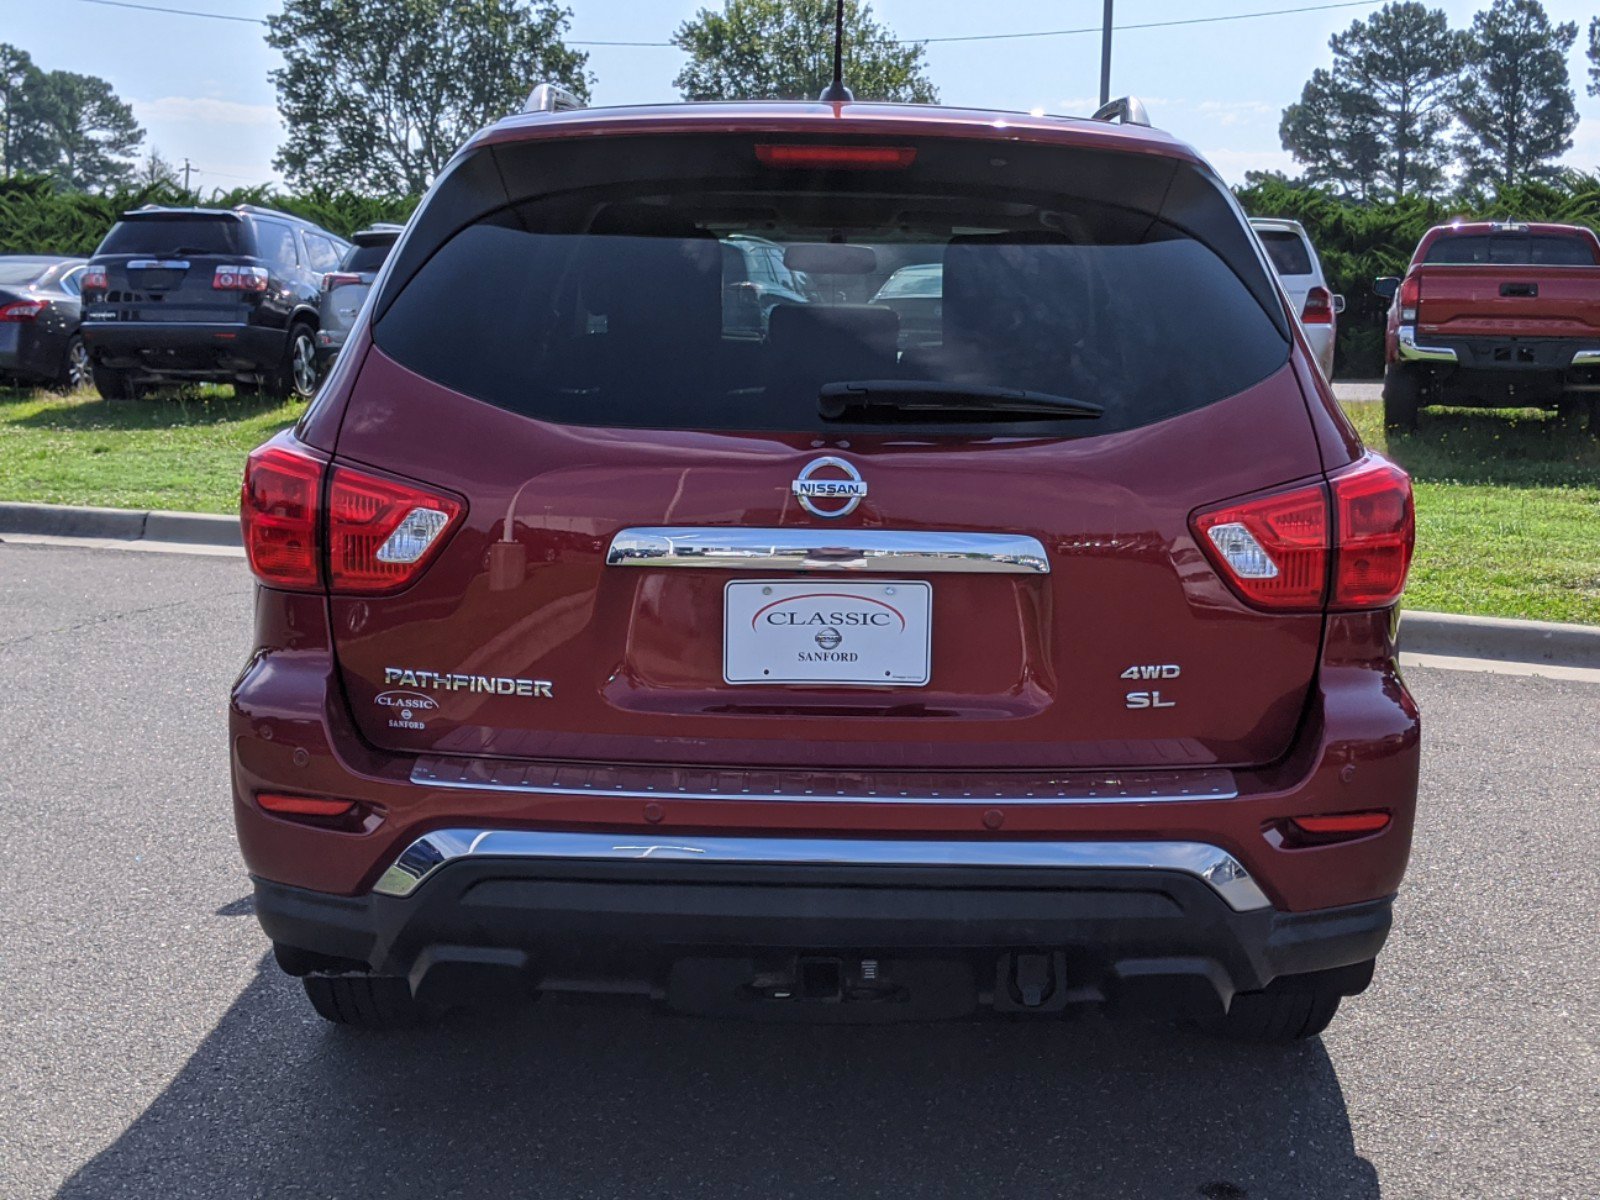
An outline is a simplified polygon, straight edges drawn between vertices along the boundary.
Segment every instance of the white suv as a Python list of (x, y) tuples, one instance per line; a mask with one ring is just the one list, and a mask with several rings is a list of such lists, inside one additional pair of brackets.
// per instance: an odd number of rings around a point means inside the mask
[(1300, 320), (1317, 362), (1327, 378), (1332, 379), (1337, 314), (1344, 310), (1344, 296), (1331, 293), (1316, 251), (1302, 225), (1297, 221), (1273, 218), (1251, 218), (1250, 224), (1259, 237)]

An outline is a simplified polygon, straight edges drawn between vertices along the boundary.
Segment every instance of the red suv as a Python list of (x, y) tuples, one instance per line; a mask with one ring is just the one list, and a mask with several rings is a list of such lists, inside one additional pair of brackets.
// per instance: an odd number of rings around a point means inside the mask
[[(1409, 852), (1418, 772), (1419, 714), (1396, 668), (1397, 605), (1411, 554), (1414, 515), (1407, 476), (1363, 447), (1333, 398), (1237, 204), (1194, 150), (1144, 125), (867, 103), (757, 103), (526, 113), (487, 128), (452, 160), (395, 248), (332, 376), (300, 423), (251, 455), (243, 493), (244, 536), (259, 587), (254, 651), (231, 696), (232, 765), (238, 834), (277, 959), (333, 1022), (385, 1026), (455, 1003), (562, 993), (631, 994), (697, 1013), (879, 1020), (1104, 1006), (1272, 1041), (1312, 1035), (1370, 979)], [(756, 321), (727, 246), (759, 237), (811, 290)], [(939, 312), (909, 339), (876, 294), (911, 265), (939, 270)]]

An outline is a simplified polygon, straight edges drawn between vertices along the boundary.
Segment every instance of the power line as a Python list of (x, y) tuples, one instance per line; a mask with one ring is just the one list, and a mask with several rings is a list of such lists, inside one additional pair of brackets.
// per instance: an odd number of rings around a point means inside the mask
[[(1382, 0), (1341, 0), (1337, 2), (1260, 11), (1114, 25), (1116, 31), (1141, 30), (1220, 23), (1343, 9), (1373, 7)], [(892, 44), (949, 44), (1069, 36), (1102, 32), (1102, 25), (1061, 29), (892, 39)], [(263, 25), (267, 24), (266, 19), (168, 7), (125, 0), (78, 0), (82, 2), (111, 7)], [(676, 43), (669, 41), (597, 40), (571, 39), (565, 44), (583, 47), (618, 47), (675, 48)]]

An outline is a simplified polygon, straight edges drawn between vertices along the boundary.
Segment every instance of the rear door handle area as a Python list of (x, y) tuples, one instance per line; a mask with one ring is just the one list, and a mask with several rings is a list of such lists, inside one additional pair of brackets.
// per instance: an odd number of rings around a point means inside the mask
[(1525, 283), (1507, 282), (1500, 285), (1499, 294), (1504, 297), (1521, 297), (1536, 298), (1538, 294), (1538, 284), (1530, 282)]

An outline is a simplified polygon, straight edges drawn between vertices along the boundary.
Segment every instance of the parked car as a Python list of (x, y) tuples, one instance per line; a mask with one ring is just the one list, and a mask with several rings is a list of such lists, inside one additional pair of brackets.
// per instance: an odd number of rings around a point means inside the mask
[(1297, 221), (1275, 218), (1252, 218), (1250, 223), (1260, 239), (1294, 308), (1298, 313), (1307, 340), (1325, 378), (1332, 379), (1337, 331), (1337, 316), (1345, 309), (1345, 298), (1331, 291), (1315, 248), (1303, 226)]
[(399, 224), (379, 223), (355, 233), (336, 271), (323, 276), (319, 309), (319, 326), (316, 339), (319, 370), (325, 371), (341, 349), (380, 269), (403, 228)]
[(244, 204), (233, 209), (146, 207), (124, 213), (92, 256), (84, 280), (84, 331), (97, 390), (107, 399), (135, 397), (147, 385), (189, 381), (233, 383), (238, 391), (309, 399), (316, 389), (315, 343), (323, 274), (336, 269), (349, 244), (311, 222), (269, 209)]
[(1588, 409), (1590, 429), (1600, 434), (1600, 326), (1600, 241), (1590, 229), (1571, 225), (1506, 222), (1457, 222), (1428, 230), (1419, 243), (1404, 277), (1379, 278), (1375, 290), (1391, 302), (1387, 317), (1383, 398), (1386, 424), (1392, 429), (1415, 430), (1421, 408), (1436, 404), (1558, 408), (1573, 418)]
[[(1412, 551), (1413, 507), (1406, 474), (1356, 444), (1229, 189), (1194, 151), (1119, 105), (1125, 124), (911, 105), (764, 103), (546, 111), (537, 106), (475, 135), (433, 185), (349, 336), (352, 353), (299, 422), (250, 455), (242, 501), (243, 537), (258, 584), (253, 648), (230, 697), (233, 808), (262, 926), (320, 1014), (344, 1025), (398, 1024), (448, 1005), (553, 993), (631, 994), (689, 1012), (869, 1020), (1076, 1009), (1194, 1018), (1234, 1036), (1280, 1041), (1315, 1034), (1371, 977), (1409, 854), (1418, 774), (1419, 713), (1396, 666), (1396, 609)], [(939, 342), (901, 352), (893, 308), (827, 296), (776, 308), (764, 339), (726, 328), (725, 244), (747, 234), (842, 278), (911, 253), (942, 265)]]
[(773, 310), (779, 306), (807, 304), (815, 291), (804, 273), (792, 270), (784, 263), (784, 247), (765, 238), (747, 234), (738, 234), (722, 238), (722, 262), (723, 284), (727, 297), (725, 305), (725, 331), (749, 336), (767, 333)]
[(80, 284), (85, 264), (82, 259), (53, 256), (0, 256), (0, 380), (24, 384), (46, 384), (71, 391), (88, 383), (88, 358), (80, 331), (81, 315)]
[(898, 319), (901, 350), (940, 341), (942, 334), (942, 290), (943, 268), (942, 261), (907, 265), (895, 271), (883, 284), (872, 298), (871, 304), (884, 306), (894, 311)]

